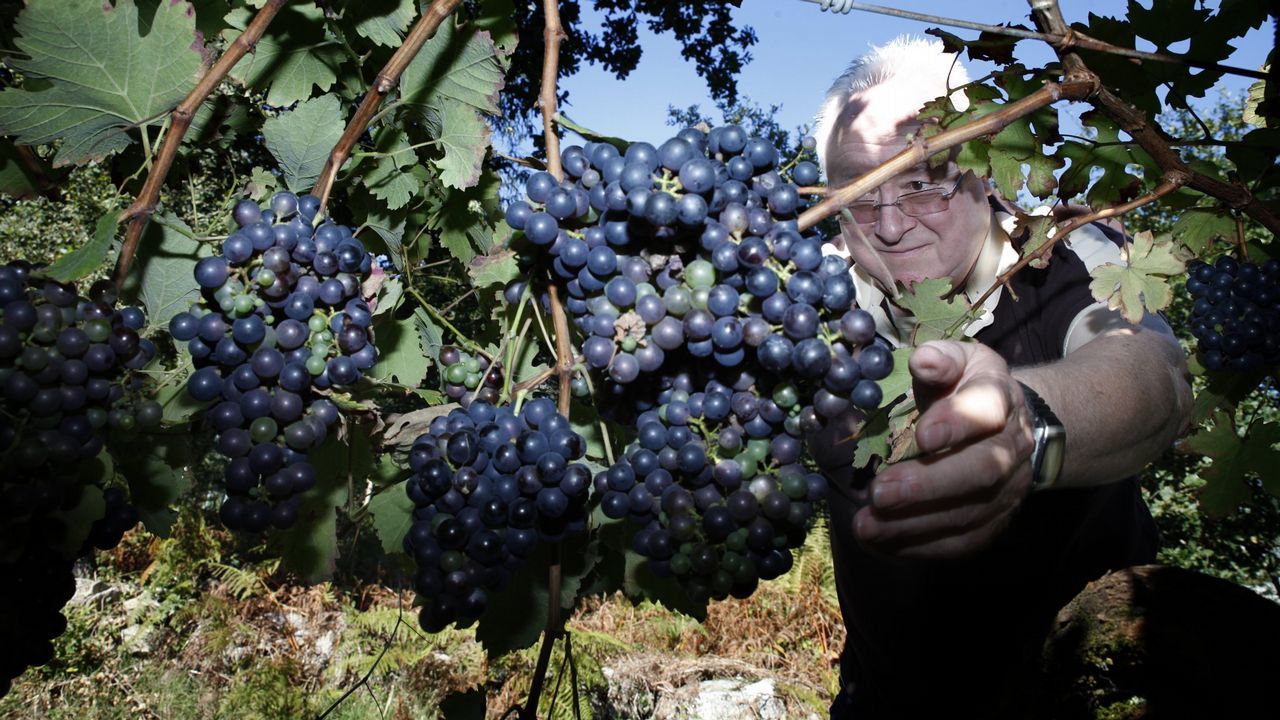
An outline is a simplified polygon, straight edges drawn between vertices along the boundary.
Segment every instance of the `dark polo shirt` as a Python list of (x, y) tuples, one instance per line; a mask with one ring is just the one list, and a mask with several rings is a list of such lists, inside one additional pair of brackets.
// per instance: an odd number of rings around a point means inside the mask
[[(849, 637), (840, 661), (845, 690), (832, 705), (832, 718), (997, 717), (1006, 706), (1008, 693), (1030, 689), (1038, 651), (1057, 611), (1092, 580), (1110, 570), (1153, 561), (1157, 545), (1156, 527), (1140, 495), (1136, 478), (1090, 488), (1053, 489), (1029, 495), (1010, 526), (992, 546), (967, 559), (930, 562), (906, 561), (877, 556), (863, 549), (852, 533), (853, 519), (866, 478), (850, 478), (845, 458), (825, 458), (832, 481), (849, 483), (845, 492), (830, 492), (830, 525), (837, 590)], [(1060, 359), (1072, 321), (1095, 302), (1088, 289), (1090, 275), (1077, 253), (1059, 242), (1047, 270), (1024, 269), (1013, 280), (994, 310), (994, 321), (974, 337), (993, 349), (1013, 367), (1040, 364)]]

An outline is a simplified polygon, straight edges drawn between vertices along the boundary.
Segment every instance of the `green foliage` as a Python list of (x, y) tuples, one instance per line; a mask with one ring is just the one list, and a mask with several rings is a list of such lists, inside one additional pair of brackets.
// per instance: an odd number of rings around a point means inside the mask
[(278, 162), (287, 188), (296, 192), (303, 192), (317, 180), (331, 150), (342, 134), (343, 116), (338, 98), (332, 95), (325, 95), (299, 103), (296, 108), (264, 121), (262, 130), (266, 146)]
[(1107, 302), (1111, 309), (1119, 309), (1128, 321), (1135, 324), (1140, 322), (1144, 314), (1158, 312), (1168, 306), (1173, 298), (1168, 279), (1185, 271), (1185, 264), (1168, 244), (1158, 244), (1148, 231), (1136, 235), (1127, 249), (1126, 265), (1121, 266), (1110, 263), (1094, 270), (1090, 291), (1097, 300)]
[[(335, 39), (328, 37), (325, 29), (323, 11), (316, 5), (305, 3), (288, 3), (279, 13), (265, 34), (259, 40), (253, 52), (246, 55), (231, 71), (231, 77), (259, 92), (265, 92), (266, 103), (278, 107), (285, 107), (312, 97), (314, 88), (321, 92), (327, 92), (339, 78), (336, 68), (342, 64), (342, 50)], [(223, 32), (224, 41), (229, 44), (240, 35), (251, 20), (252, 12), (249, 8), (236, 8), (225, 17), (231, 28)]]
[(82, 163), (118, 152), (130, 144), (129, 130), (152, 123), (183, 98), (202, 69), (204, 59), (195, 44), (194, 17), (183, 3), (161, 3), (144, 24), (133, 0), (119, 0), (112, 6), (101, 3), (33, 2), (16, 19), (17, 47), (26, 57), (8, 61), (28, 77), (27, 87), (0, 91), (0, 134), (15, 135), (21, 144), (44, 144), (62, 140), (53, 163), (58, 166)]

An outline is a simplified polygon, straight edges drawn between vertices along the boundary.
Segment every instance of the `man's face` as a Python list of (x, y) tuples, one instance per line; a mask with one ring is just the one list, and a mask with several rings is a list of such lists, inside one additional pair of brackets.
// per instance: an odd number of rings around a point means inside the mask
[[(990, 228), (991, 217), (983, 184), (970, 173), (961, 180), (961, 171), (953, 161), (938, 168), (917, 166), (886, 183), (864, 199), (883, 204), (876, 222), (865, 224), (850, 223), (847, 217), (841, 220), (845, 243), (855, 261), (867, 269), (877, 267), (869, 249), (856, 235), (859, 228), (896, 281), (908, 284), (928, 278), (950, 278), (954, 287), (960, 287), (972, 269)], [(879, 86), (854, 96), (839, 117), (827, 147), (827, 180), (832, 187), (844, 186), (907, 148), (906, 134), (919, 131), (920, 124), (911, 118), (919, 107), (887, 95), (876, 97)], [(904, 194), (933, 189), (947, 191), (956, 186), (957, 180), (961, 181), (943, 211), (911, 217), (892, 204)]]

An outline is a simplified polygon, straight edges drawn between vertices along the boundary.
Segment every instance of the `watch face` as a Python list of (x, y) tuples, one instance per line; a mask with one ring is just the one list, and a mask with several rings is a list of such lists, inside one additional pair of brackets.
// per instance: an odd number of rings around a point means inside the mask
[(1060, 427), (1045, 427), (1041, 461), (1038, 468), (1041, 482), (1045, 485), (1051, 485), (1056, 482), (1061, 472), (1065, 454), (1065, 430)]

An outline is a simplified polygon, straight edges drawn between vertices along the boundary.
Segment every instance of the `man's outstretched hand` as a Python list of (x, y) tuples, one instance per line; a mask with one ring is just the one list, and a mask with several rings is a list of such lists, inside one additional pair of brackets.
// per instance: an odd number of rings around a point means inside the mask
[(1022, 391), (1002, 358), (982, 344), (940, 341), (923, 344), (913, 353), (908, 367), (914, 380), (915, 399), (921, 412), (915, 435), (922, 456), (887, 467), (871, 482), (871, 504), (859, 510), (854, 519), (856, 535), (863, 544), (885, 554), (915, 558), (948, 558), (970, 554), (989, 544), (1007, 524), (1030, 490), (1031, 476), (1032, 424)]

